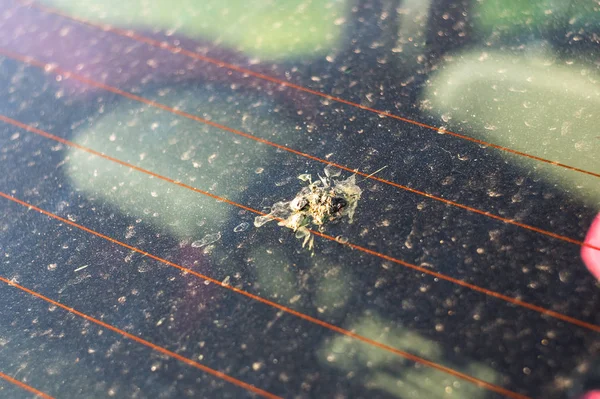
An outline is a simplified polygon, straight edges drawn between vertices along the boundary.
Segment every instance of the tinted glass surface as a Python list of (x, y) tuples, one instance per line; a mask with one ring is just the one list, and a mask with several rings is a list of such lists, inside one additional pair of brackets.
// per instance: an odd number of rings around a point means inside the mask
[[(283, 1), (100, 1), (49, 0), (32, 3), (2, 0), (0, 18), (0, 299), (0, 396), (14, 398), (42, 395), (65, 398), (102, 397), (166, 398), (205, 397), (568, 398), (579, 393), (600, 349), (599, 284), (582, 263), (581, 249), (600, 250), (583, 241), (600, 207), (600, 46), (600, 7), (596, 1), (291, 0)], [(344, 180), (353, 174), (362, 192), (352, 224), (347, 217), (314, 228), (314, 249), (304, 248), (294, 232), (274, 221), (256, 228), (255, 218), (270, 211), (274, 202), (291, 200), (308, 183), (297, 178), (306, 173), (316, 181), (330, 162)]]

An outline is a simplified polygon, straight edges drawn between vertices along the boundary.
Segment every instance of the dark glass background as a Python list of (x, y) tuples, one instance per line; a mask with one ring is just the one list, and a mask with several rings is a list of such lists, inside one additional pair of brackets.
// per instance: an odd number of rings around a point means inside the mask
[[(49, 1), (33, 4), (1, 0), (0, 23), (0, 191), (67, 220), (181, 266), (367, 338), (528, 397), (567, 398), (574, 395), (600, 349), (600, 298), (597, 283), (580, 260), (580, 246), (563, 238), (581, 241), (600, 207), (600, 180), (594, 175), (549, 164), (357, 107), (371, 108), (594, 173), (600, 174), (598, 124), (600, 120), (600, 6), (594, 1), (405, 0), (269, 1)], [(282, 397), (491, 398), (504, 395), (239, 294), (5, 198), (0, 198), (1, 276), (95, 318), (260, 389)], [(2, 282), (0, 286), (0, 371), (53, 397), (217, 398), (254, 396), (251, 391), (206, 373)], [(255, 229), (254, 213), (24, 129), (20, 123), (261, 212), (275, 202), (292, 198), (301, 187), (300, 173), (322, 174), (325, 163), (186, 117), (193, 115), (318, 158), (369, 173), (382, 168), (379, 178), (558, 235), (553, 237), (371, 179), (358, 179), (363, 192), (353, 223), (331, 224), (325, 232), (389, 258), (316, 237), (314, 254), (303, 248), (292, 232), (272, 222)], [(390, 257), (589, 323), (584, 325), (561, 320), (405, 266)], [(342, 103), (218, 64), (228, 63), (354, 103)], [(0, 397), (32, 397), (31, 393), (0, 379)]]

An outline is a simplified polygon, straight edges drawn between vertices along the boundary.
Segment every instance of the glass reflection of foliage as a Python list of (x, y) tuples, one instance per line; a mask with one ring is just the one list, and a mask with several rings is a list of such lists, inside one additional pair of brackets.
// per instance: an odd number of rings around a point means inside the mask
[(256, 282), (255, 287), (260, 291), (261, 295), (296, 309), (301, 309), (309, 313), (315, 313), (326, 316), (328, 320), (342, 318), (347, 313), (347, 305), (351, 297), (353, 277), (349, 269), (335, 264), (326, 257), (316, 252), (314, 257), (309, 257), (308, 268), (292, 263), (290, 254), (286, 251), (285, 247), (275, 244), (255, 247), (250, 252), (249, 257), (252, 268), (256, 274)]
[[(581, 61), (573, 62), (569, 60), (562, 61), (549, 51), (537, 52), (533, 54), (524, 52), (496, 51), (480, 47), (455, 56), (440, 68), (439, 72), (434, 74), (422, 97), (422, 108), (446, 122), (453, 129), (467, 127), (474, 137), (496, 144), (595, 173), (600, 172), (597, 156), (599, 148), (595, 133), (600, 122), (600, 78), (594, 66)], [(592, 206), (600, 206), (600, 187), (593, 176), (502, 152), (512, 162), (516, 162), (527, 170), (532, 170), (573, 193), (576, 197)]]
[(58, 7), (77, 16), (126, 28), (135, 28), (143, 30), (165, 30), (169, 35), (182, 34), (200, 41), (211, 41), (218, 45), (244, 52), (248, 57), (259, 57), (267, 59), (279, 59), (303, 57), (326, 53), (340, 41), (352, 1), (342, 0), (331, 1), (303, 0), (287, 0), (283, 2), (258, 0), (237, 0), (233, 1), (209, 0), (198, 1), (182, 0), (130, 1), (106, 0), (92, 4), (75, 0), (44, 0), (50, 5)]
[[(337, 370), (351, 380), (358, 380), (368, 389), (385, 393), (400, 398), (483, 398), (489, 395), (487, 391), (476, 386), (431, 368), (411, 362), (397, 355), (373, 347), (351, 338), (343, 336), (334, 336), (322, 343), (317, 355), (322, 364)], [(439, 344), (406, 329), (389, 327), (385, 319), (377, 314), (370, 313), (352, 320), (345, 328), (382, 343), (448, 366), (472, 376), (491, 383), (497, 383), (501, 378), (496, 372), (482, 363), (474, 362), (465, 363), (465, 359), (461, 359), (460, 365), (451, 363), (445, 356), (444, 348)]]
[(473, 2), (474, 13), (478, 34), (505, 39), (513, 37), (532, 38), (537, 39), (542, 38), (546, 39), (561, 36), (568, 36), (568, 31), (576, 32), (582, 29), (600, 29), (600, 13), (597, 8), (597, 3), (593, 0), (532, 0), (528, 1), (512, 0), (487, 0)]
[[(584, 53), (578, 53), (583, 47), (570, 48), (566, 58), (562, 45), (569, 39), (584, 42), (586, 37), (597, 35), (600, 28), (600, 14), (594, 1), (588, 0), (561, 1), (557, 0), (511, 1), (488, 0), (472, 2), (472, 20), (475, 27), (473, 41), (481, 43), (466, 50), (453, 52), (439, 65), (421, 94), (421, 109), (437, 117), (445, 127), (465, 131), (467, 135), (523, 152), (592, 172), (599, 173), (597, 158), (598, 148), (594, 133), (600, 121), (596, 111), (600, 106), (600, 77), (594, 64), (587, 61)], [(600, 205), (600, 189), (592, 176), (501, 152), (509, 160), (574, 194), (578, 199), (594, 207)]]
[[(258, 170), (265, 167), (276, 155), (272, 148), (256, 143), (243, 146), (233, 134), (141, 104), (125, 101), (116, 108), (94, 120), (93, 125), (80, 128), (73, 141), (98, 151), (192, 186), (238, 202)], [(77, 188), (96, 198), (101, 198), (118, 207), (123, 213), (168, 230), (176, 237), (196, 241), (208, 234), (213, 234), (228, 221), (228, 215), (237, 211), (234, 207), (217, 202), (215, 199), (149, 176), (107, 160), (73, 148), (69, 153), (68, 173)], [(157, 99), (162, 103), (190, 110), (201, 110), (203, 116), (215, 121), (227, 121), (228, 126), (264, 134), (285, 134), (291, 130), (290, 125), (271, 113), (272, 104), (241, 94), (227, 97), (226, 92), (218, 92), (213, 96), (211, 91), (165, 89)], [(238, 115), (237, 110), (245, 110)]]

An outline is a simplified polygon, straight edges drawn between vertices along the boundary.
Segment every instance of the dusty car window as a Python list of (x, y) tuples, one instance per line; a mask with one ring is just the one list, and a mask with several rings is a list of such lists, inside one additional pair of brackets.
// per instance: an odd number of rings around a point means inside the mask
[(150, 397), (439, 398), (576, 398), (597, 387), (600, 322), (600, 158), (600, 7), (597, 1), (435, 0), (142, 1), (2, 0), (0, 12), (0, 243), (2, 259), (0, 274), (0, 397)]

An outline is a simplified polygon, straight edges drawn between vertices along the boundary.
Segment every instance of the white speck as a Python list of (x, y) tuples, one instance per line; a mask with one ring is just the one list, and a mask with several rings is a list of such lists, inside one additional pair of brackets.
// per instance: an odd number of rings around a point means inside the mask
[(109, 138), (110, 141), (113, 142), (116, 140), (116, 136), (114, 133), (110, 135)]
[(53, 63), (48, 63), (50, 64), (46, 64), (44, 67), (45, 72), (50, 72), (57, 68), (58, 66), (57, 64)]
[(128, 239), (134, 236), (135, 234), (135, 229), (133, 225), (131, 225), (127, 227), (127, 230), (125, 236)]
[(338, 243), (342, 244), (346, 244), (348, 242), (348, 238), (342, 236), (338, 236), (335, 238)]
[(228, 277), (225, 277), (221, 283), (222, 286), (226, 286), (230, 285), (230, 276), (226, 276)]
[(188, 160), (192, 157), (191, 156), (192, 153), (190, 149), (182, 154), (180, 159), (184, 161)]
[(215, 245), (211, 244), (204, 247), (202, 253), (208, 255), (210, 255), (213, 251), (215, 249)]
[(199, 248), (210, 244), (217, 241), (221, 238), (221, 234), (222, 233), (218, 232), (216, 233), (207, 235), (201, 239), (194, 242), (190, 245), (195, 248)]
[(559, 274), (559, 278), (561, 282), (565, 283), (569, 281), (570, 279), (570, 272), (568, 271), (560, 271)]
[(158, 197), (158, 193), (154, 191), (152, 191), (151, 194), (152, 197)]
[(242, 232), (247, 230), (249, 226), (249, 223), (245, 222), (243, 222), (236, 226), (233, 231), (237, 233)]
[(575, 146), (575, 150), (581, 152), (581, 151), (590, 150), (591, 148), (591, 144), (582, 141), (580, 142), (575, 143), (574, 148)]
[(47, 267), (47, 268), (49, 271), (53, 271), (56, 270), (57, 266), (57, 264), (55, 263), (53, 264), (49, 264)]
[(263, 363), (261, 362), (254, 362), (252, 365), (253, 370), (256, 371), (260, 370), (263, 367)]
[(85, 265), (81, 266), (74, 270), (74, 272), (77, 272), (82, 270), (88, 267), (90, 265)]

